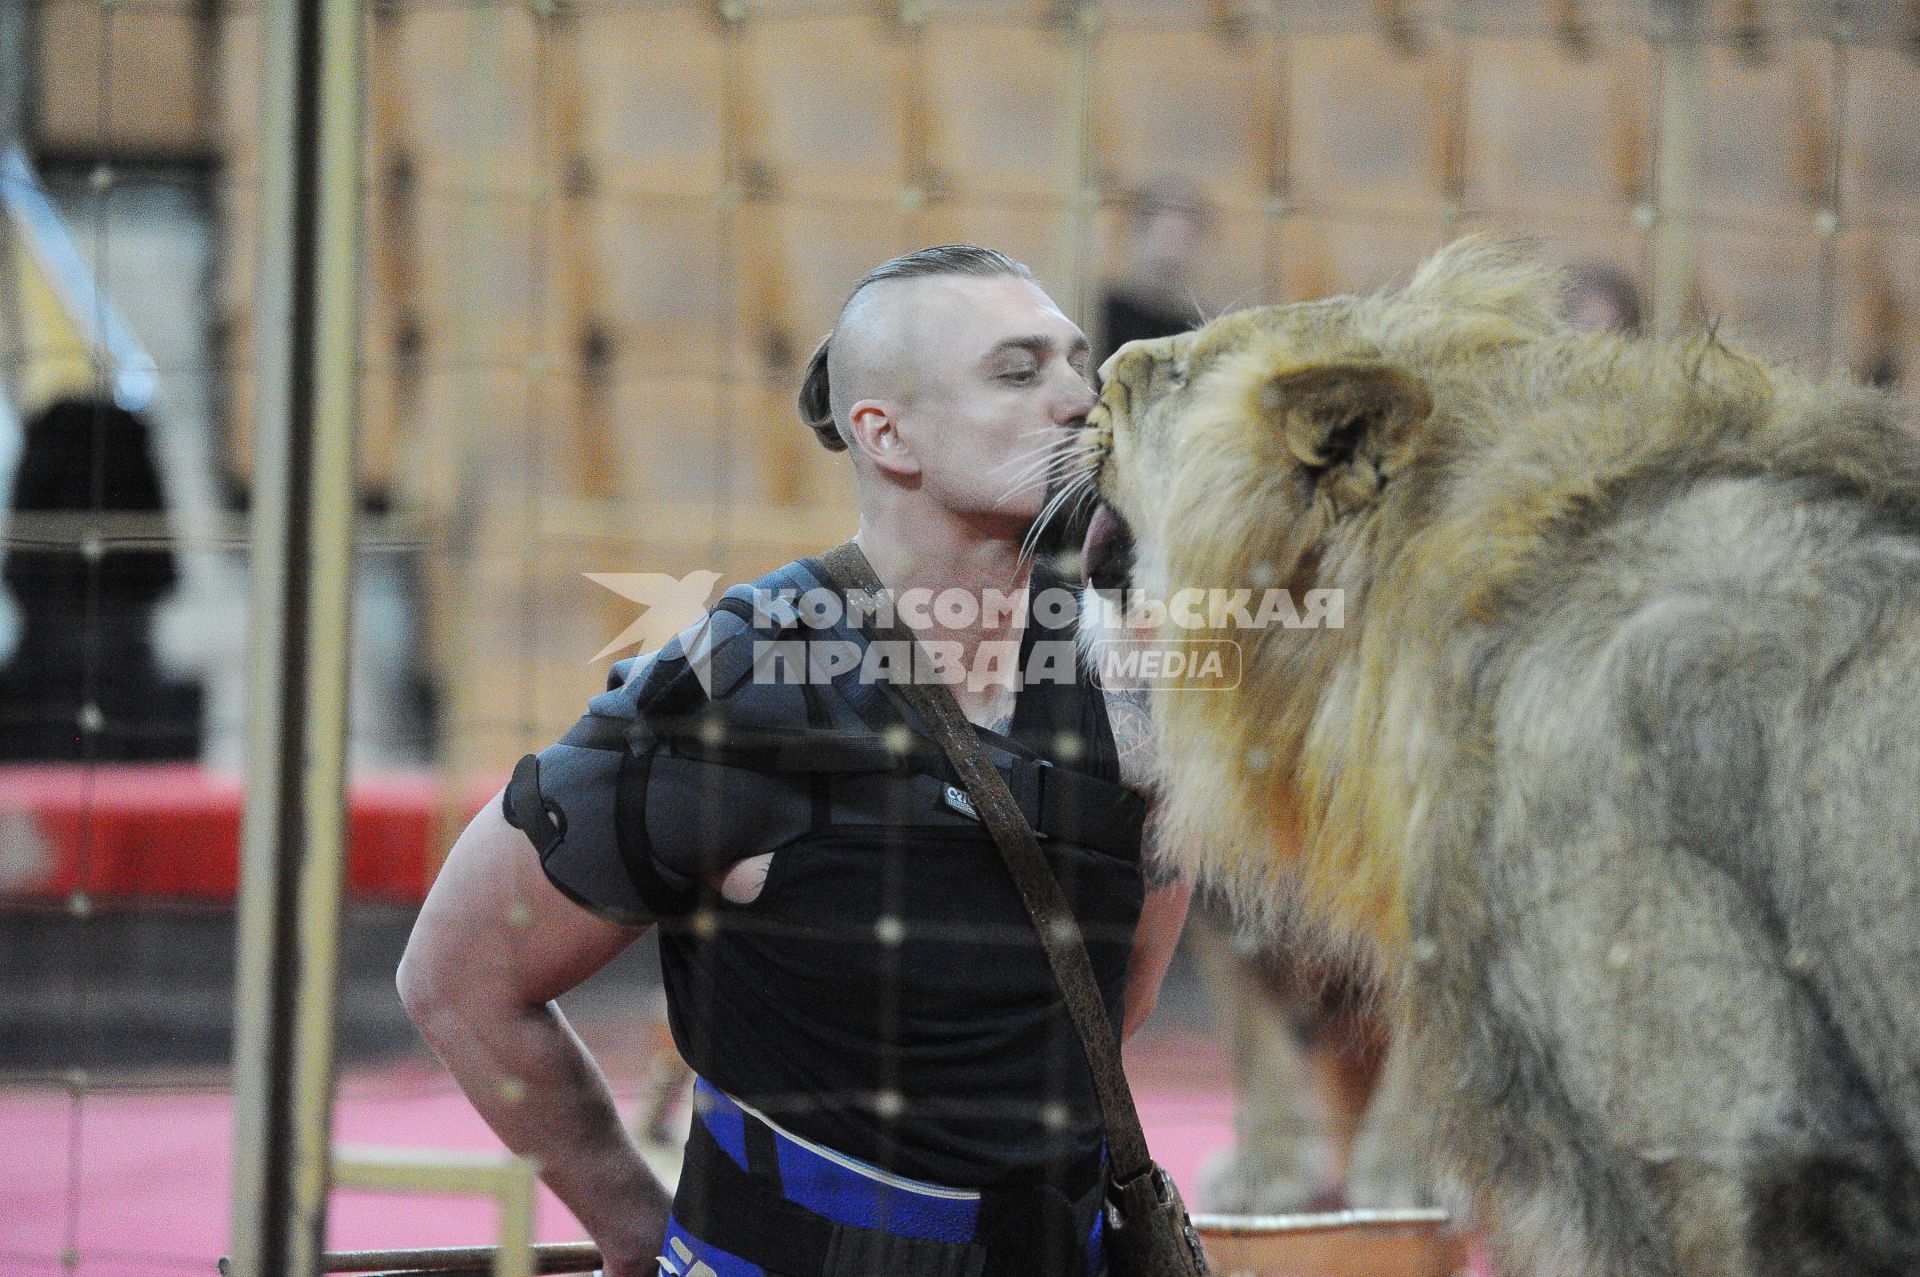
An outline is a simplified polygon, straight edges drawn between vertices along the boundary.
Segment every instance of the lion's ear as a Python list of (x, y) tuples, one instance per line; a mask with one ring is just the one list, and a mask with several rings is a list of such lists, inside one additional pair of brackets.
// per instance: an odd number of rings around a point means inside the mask
[(1385, 482), (1384, 460), (1390, 449), (1431, 414), (1432, 401), (1424, 381), (1410, 373), (1380, 362), (1350, 362), (1313, 365), (1273, 376), (1261, 390), (1260, 408), (1269, 425), (1277, 430), (1316, 488), (1330, 488), (1339, 505), (1347, 507), (1370, 498)]

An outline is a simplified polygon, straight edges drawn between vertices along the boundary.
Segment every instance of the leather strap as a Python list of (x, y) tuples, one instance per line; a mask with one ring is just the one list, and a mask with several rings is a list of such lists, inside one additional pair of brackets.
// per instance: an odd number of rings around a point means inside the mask
[[(886, 691), (915, 711), (944, 750), (999, 849), (1035, 927), (1090, 1067), (1107, 1135), (1111, 1179), (1121, 1184), (1151, 1172), (1154, 1166), (1121, 1062), (1119, 1044), (1107, 1015), (1079, 927), (1030, 827), (1000, 772), (985, 755), (975, 731), (946, 683), (885, 683)], [(820, 556), (819, 561), (843, 593), (857, 588), (878, 596), (885, 589), (858, 545), (850, 541)], [(918, 643), (912, 630), (894, 610), (890, 625), (874, 624), (875, 633), (883, 642)], [(932, 668), (916, 649), (911, 669)]]

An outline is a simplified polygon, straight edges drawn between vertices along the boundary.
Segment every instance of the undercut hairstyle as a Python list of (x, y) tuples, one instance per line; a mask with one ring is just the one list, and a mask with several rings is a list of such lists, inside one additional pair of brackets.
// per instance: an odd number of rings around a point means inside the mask
[[(839, 311), (842, 320), (856, 299), (872, 285), (890, 281), (943, 276), (968, 276), (981, 278), (1014, 277), (1031, 281), (1036, 278), (1029, 268), (1004, 253), (972, 244), (948, 244), (918, 250), (891, 260), (873, 269), (858, 282)], [(821, 445), (831, 451), (847, 451), (848, 443), (834, 420), (829, 381), (829, 350), (833, 335), (831, 331), (821, 341), (806, 365), (798, 397), (798, 412), (804, 424), (814, 432)]]

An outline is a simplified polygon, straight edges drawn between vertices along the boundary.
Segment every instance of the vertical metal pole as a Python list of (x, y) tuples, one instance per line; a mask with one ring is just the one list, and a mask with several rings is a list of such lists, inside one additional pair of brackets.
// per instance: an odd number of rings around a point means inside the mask
[(344, 771), (349, 589), (354, 507), (352, 475), (358, 231), (361, 37), (360, 0), (269, 0), (263, 112), (261, 258), (255, 307), (258, 340), (247, 792), (243, 836), (236, 998), (233, 1271), (240, 1277), (309, 1277), (317, 1268), (325, 1223), (340, 890), (344, 847)]
[(1683, 323), (1695, 288), (1697, 265), (1697, 211), (1694, 192), (1701, 159), (1701, 82), (1705, 52), (1701, 37), (1700, 0), (1665, 0), (1666, 26), (1662, 41), (1662, 78), (1659, 111), (1655, 181), (1652, 280), (1655, 330), (1672, 331)]
[[(12, 216), (0, 199), (0, 565), (8, 557), (5, 536), (10, 515), (14, 470), (20, 455), (23, 425), (16, 407), (25, 381), (27, 349), (19, 293), (19, 244)], [(0, 4), (0, 160), (8, 156), (25, 141), (29, 97), (34, 81), (30, 60), (32, 9), (25, 4)], [(7, 615), (18, 615), (8, 589), (0, 583), (0, 652), (9, 648)]]
[(25, 138), (30, 94), (36, 81), (30, 61), (32, 6), (21, 4), (0, 4), (0, 154)]
[[(1818, 205), (1814, 218), (1815, 230), (1820, 234), (1821, 366), (1829, 372), (1845, 370), (1841, 355), (1839, 255), (1837, 237), (1844, 224), (1841, 199), (1848, 75), (1848, 48), (1831, 26), (1827, 31), (1829, 64), (1828, 105), (1822, 142), (1824, 164), (1815, 196)], [(1882, 266), (1870, 276), (1882, 318), (1892, 318), (1885, 311), (1892, 301)], [(1876, 333), (1876, 344), (1884, 348), (1884, 339)], [(1861, 371), (1873, 365), (1862, 364)]]
[(1069, 216), (1066, 226), (1068, 278), (1059, 282), (1068, 313), (1083, 328), (1091, 325), (1096, 304), (1098, 264), (1095, 259), (1095, 222), (1099, 201), (1097, 141), (1094, 122), (1093, 67), (1102, 15), (1096, 0), (1073, 0), (1064, 15), (1069, 56), (1066, 112), (1071, 155), (1068, 179)]
[[(751, 224), (743, 202), (762, 197), (764, 183), (748, 174), (763, 154), (754, 144), (760, 122), (747, 97), (753, 90), (748, 65), (745, 25), (751, 15), (746, 0), (720, 0), (716, 8), (722, 43), (722, 190), (717, 194), (719, 281), (730, 301), (721, 307), (717, 336), (721, 352), (732, 350), (742, 328), (739, 302), (741, 281), (748, 269), (747, 254), (764, 255), (760, 244), (750, 244)], [(720, 468), (720, 516), (711, 523), (711, 536), (703, 550), (707, 562), (727, 562), (732, 519), (730, 449), (723, 443), (715, 459)], [(741, 391), (735, 368), (725, 363), (715, 404), (714, 438), (724, 441), (733, 437), (732, 423), (740, 419)], [(755, 212), (752, 220), (763, 221), (763, 214)], [(755, 268), (764, 268), (764, 261), (755, 261)]]

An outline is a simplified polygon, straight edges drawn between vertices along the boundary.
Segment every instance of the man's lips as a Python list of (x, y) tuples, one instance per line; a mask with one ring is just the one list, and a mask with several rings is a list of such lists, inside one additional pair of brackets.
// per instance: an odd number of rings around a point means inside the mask
[(1104, 502), (1096, 508), (1089, 525), (1083, 545), (1081, 559), (1083, 581), (1097, 589), (1118, 589), (1127, 586), (1133, 559), (1133, 543), (1130, 531), (1124, 521)]

